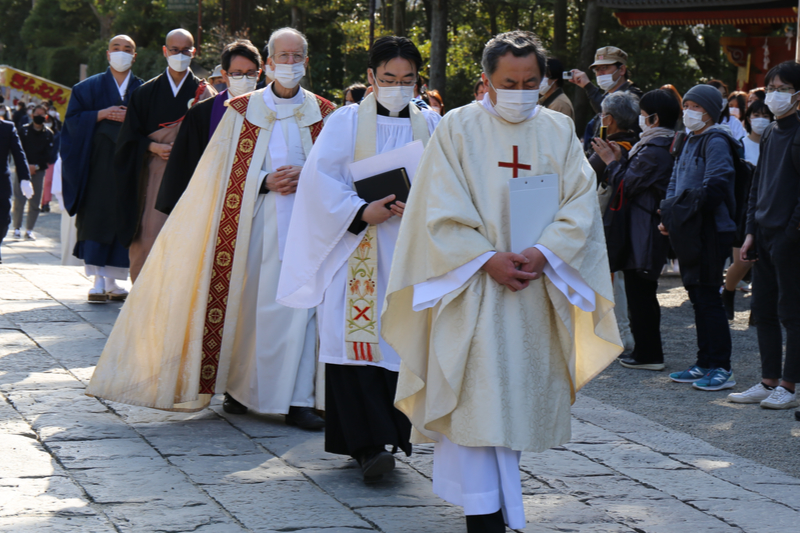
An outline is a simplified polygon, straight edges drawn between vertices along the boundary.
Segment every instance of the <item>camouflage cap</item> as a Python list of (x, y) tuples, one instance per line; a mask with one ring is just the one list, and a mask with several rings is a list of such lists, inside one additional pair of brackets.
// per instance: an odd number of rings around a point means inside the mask
[(627, 53), (617, 47), (607, 46), (597, 50), (595, 56), (595, 62), (588, 68), (593, 68), (597, 66), (619, 63), (623, 65), (627, 64), (628, 57)]

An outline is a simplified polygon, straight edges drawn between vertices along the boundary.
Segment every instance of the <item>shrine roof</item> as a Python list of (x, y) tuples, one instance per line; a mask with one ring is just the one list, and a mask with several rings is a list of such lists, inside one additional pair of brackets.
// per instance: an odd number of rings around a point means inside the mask
[(624, 27), (650, 26), (668, 26), (705, 24), (755, 25), (797, 23), (797, 0), (598, 0), (600, 6), (613, 9), (615, 16)]

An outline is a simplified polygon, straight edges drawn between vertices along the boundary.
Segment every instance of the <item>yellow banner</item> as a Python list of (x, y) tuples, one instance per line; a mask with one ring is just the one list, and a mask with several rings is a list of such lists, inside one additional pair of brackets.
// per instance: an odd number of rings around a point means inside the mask
[(41, 100), (52, 100), (56, 109), (59, 113), (62, 119), (66, 116), (67, 107), (71, 93), (71, 89), (65, 86), (26, 72), (6, 66), (0, 66), (0, 86), (4, 86)]

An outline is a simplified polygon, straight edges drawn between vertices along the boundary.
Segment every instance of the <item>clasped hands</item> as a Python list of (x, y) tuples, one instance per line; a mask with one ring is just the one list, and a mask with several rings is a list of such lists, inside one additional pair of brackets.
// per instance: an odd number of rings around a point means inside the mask
[(97, 121), (108, 120), (119, 122), (124, 122), (126, 114), (127, 108), (124, 106), (112, 106), (98, 111)]
[(527, 288), (530, 282), (541, 277), (547, 260), (543, 253), (535, 247), (530, 247), (517, 254), (510, 252), (499, 252), (494, 254), (482, 267), (496, 282), (506, 287), (513, 292)]
[(296, 165), (284, 165), (269, 173), (266, 179), (266, 183), (267, 189), (285, 196), (296, 192), (299, 178), (302, 170), (302, 166)]

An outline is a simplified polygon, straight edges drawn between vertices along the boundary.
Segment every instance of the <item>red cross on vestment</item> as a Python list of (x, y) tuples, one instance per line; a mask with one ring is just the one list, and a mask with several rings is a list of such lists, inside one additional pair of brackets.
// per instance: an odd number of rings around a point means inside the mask
[(514, 144), (513, 149), (513, 162), (498, 162), (498, 167), (509, 168), (513, 168), (513, 178), (517, 178), (519, 169), (527, 170), (531, 170), (531, 166), (526, 164), (519, 163), (518, 158), (518, 146)]

